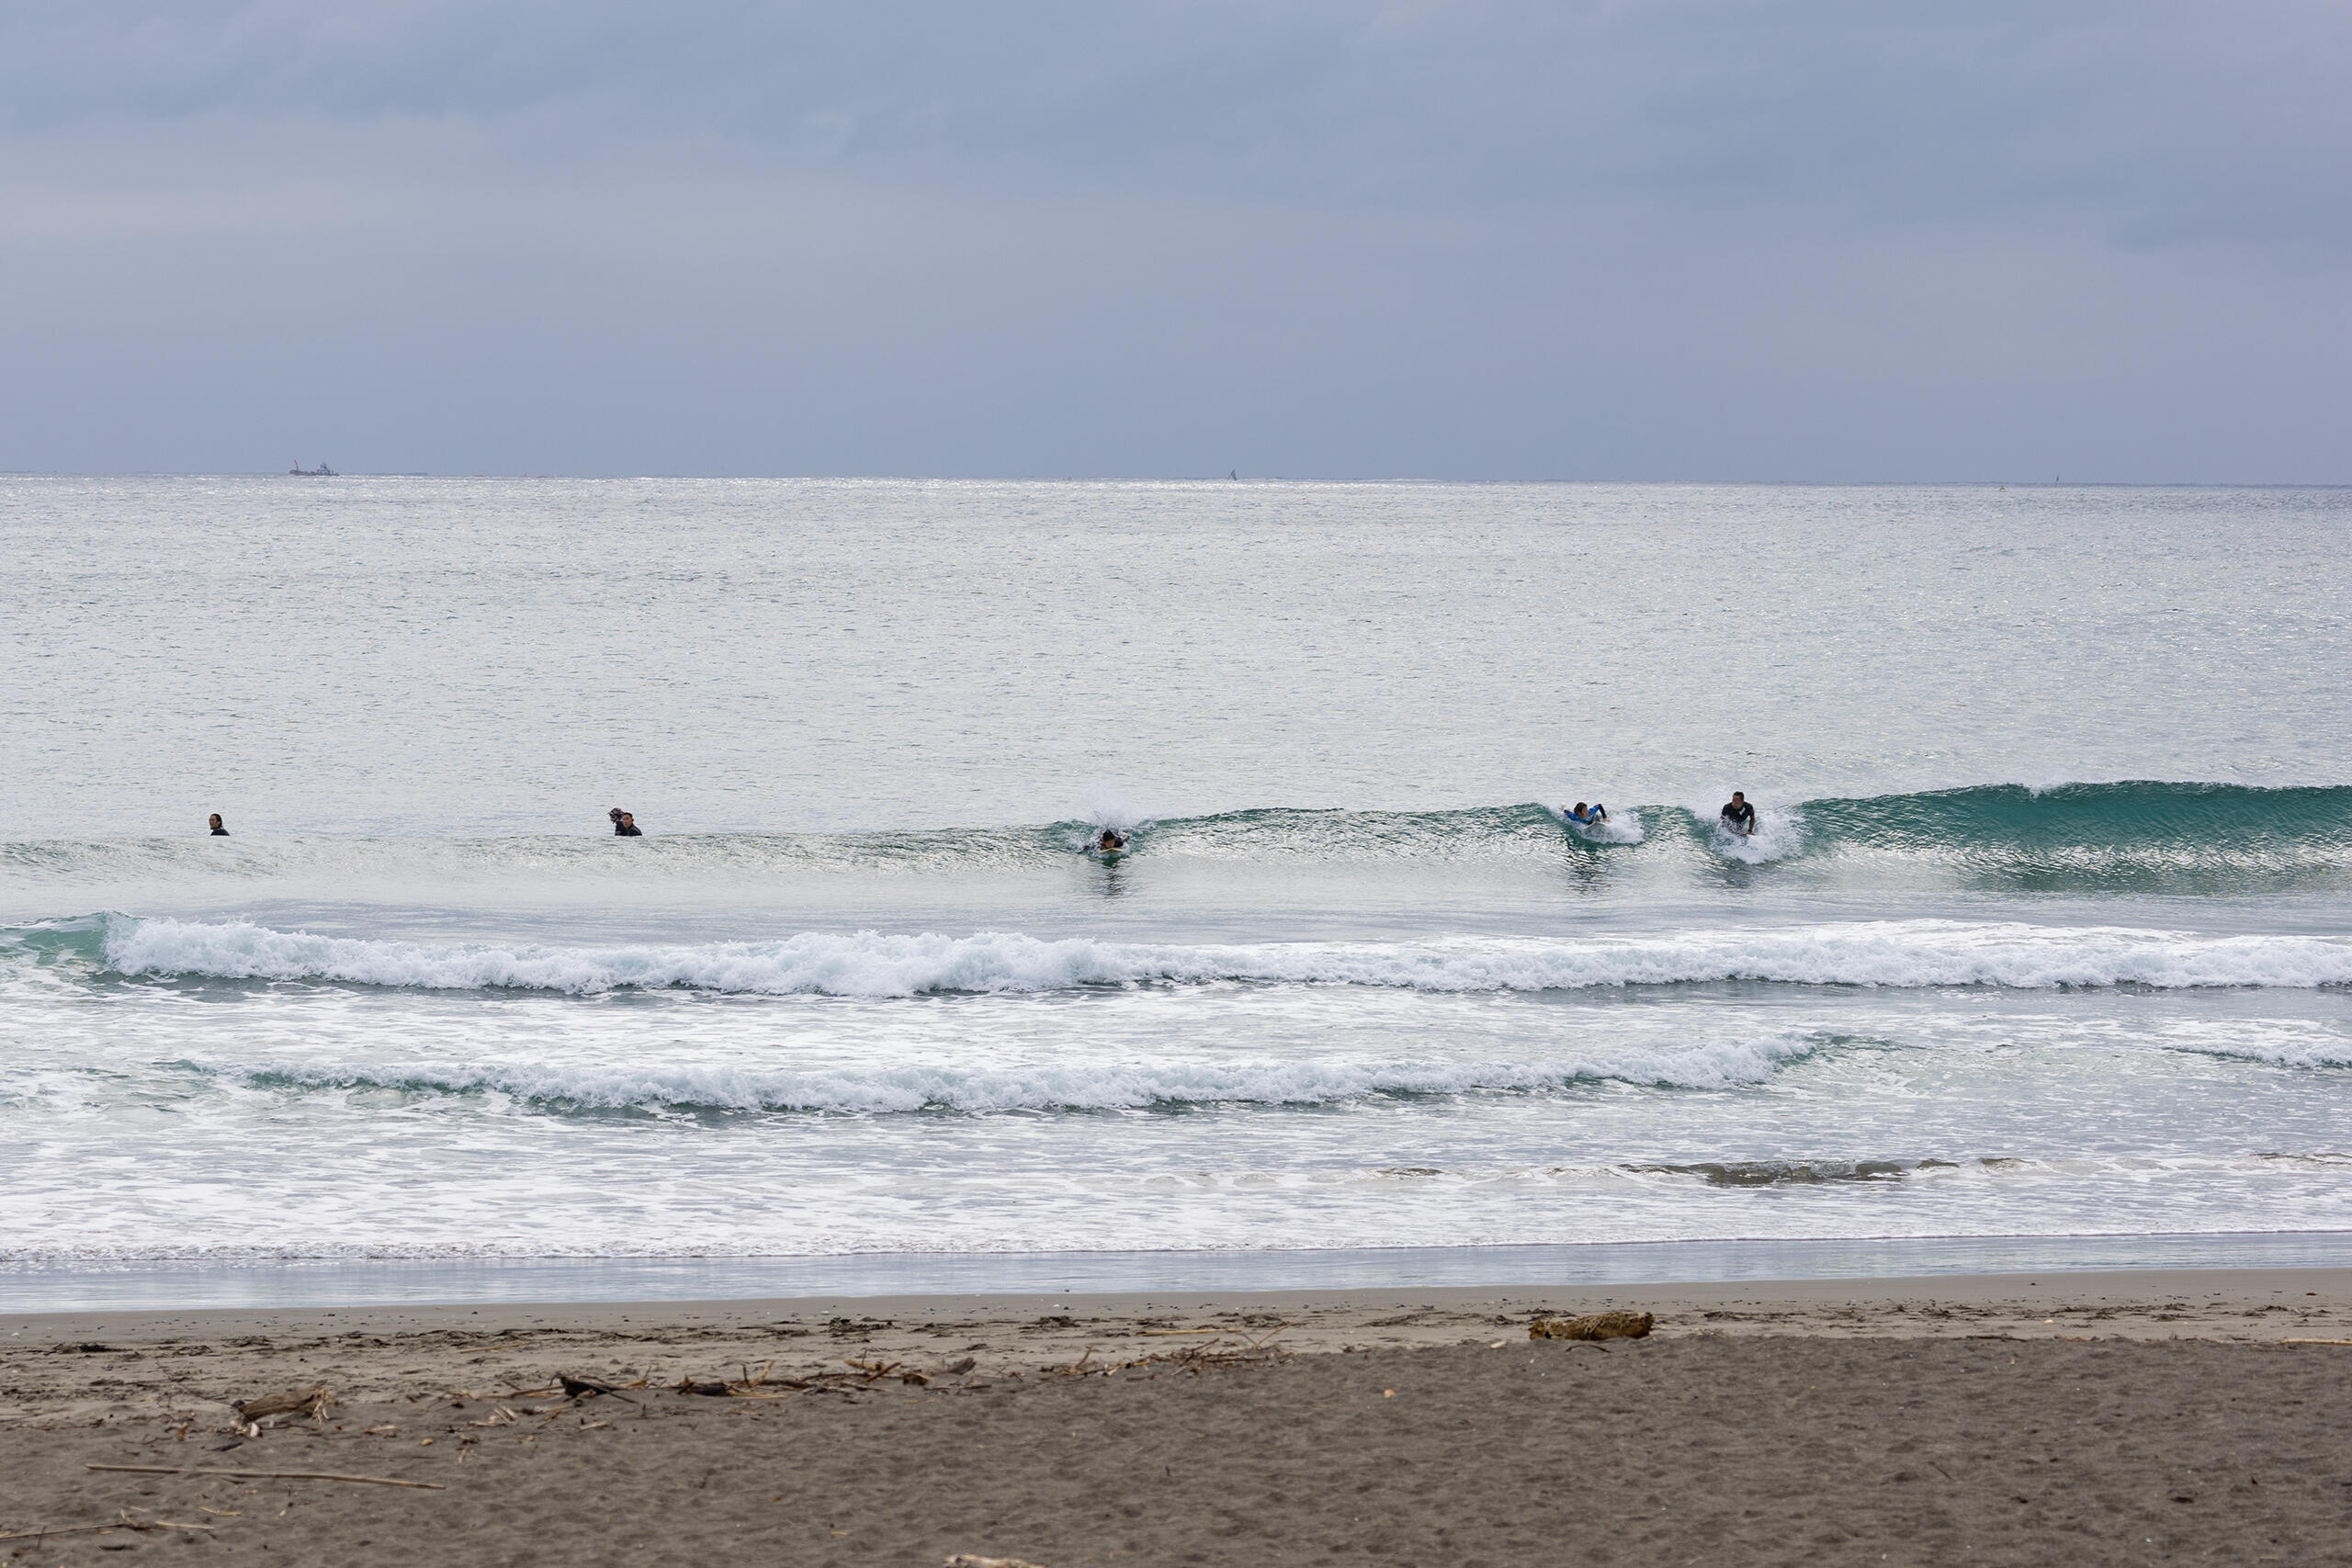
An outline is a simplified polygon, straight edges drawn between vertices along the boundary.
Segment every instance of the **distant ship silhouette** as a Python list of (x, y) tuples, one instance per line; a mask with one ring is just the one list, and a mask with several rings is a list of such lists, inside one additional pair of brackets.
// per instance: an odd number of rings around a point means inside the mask
[(340, 477), (322, 460), (317, 469), (304, 469), (298, 461), (297, 465), (288, 470), (290, 476), (313, 477)]

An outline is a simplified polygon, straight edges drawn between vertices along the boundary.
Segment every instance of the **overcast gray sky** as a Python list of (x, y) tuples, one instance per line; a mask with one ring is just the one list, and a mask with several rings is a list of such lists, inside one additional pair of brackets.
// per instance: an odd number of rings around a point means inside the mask
[(2352, 8), (2336, 0), (1960, 0), (1935, 6), (1840, 0), (1206, 0), (481, 3), (477, 0), (13, 0), (0, 23), (0, 468), (56, 470), (338, 468), (477, 472), (1751, 479), (2352, 481)]

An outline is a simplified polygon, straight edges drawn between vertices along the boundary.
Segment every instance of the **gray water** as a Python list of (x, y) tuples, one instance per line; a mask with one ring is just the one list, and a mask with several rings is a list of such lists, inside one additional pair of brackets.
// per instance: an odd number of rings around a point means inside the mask
[[(0, 808), (0, 1259), (36, 1272), (320, 1259), (787, 1258), (844, 1254), (1327, 1253), (1330, 1250), (2352, 1231), (2352, 728), (2342, 716), (2352, 493), (2344, 491), (32, 478), (0, 479), (9, 695)], [(1763, 813), (1752, 840), (1713, 826), (1734, 786)], [(1600, 797), (1605, 834), (1564, 826), (1560, 807)], [(1135, 834), (1108, 862), (1084, 847), (1101, 823)], [(634, 810), (647, 838), (611, 838), (612, 805)]]

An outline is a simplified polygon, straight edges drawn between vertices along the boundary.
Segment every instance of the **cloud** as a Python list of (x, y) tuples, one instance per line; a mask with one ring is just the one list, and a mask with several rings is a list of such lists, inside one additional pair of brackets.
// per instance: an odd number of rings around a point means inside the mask
[[(222, 465), (291, 422), (386, 466), (856, 471), (1205, 471), (1234, 466), (1356, 473), (1972, 476), (2054, 466), (2143, 477), (2345, 478), (2324, 411), (2343, 400), (2346, 94), (2351, 28), (2341, 7), (2274, 0), (2251, 5), (1704, 3), (898, 4), (97, 4), (16, 6), (0, 18), (0, 258), (40, 310), (0, 331), (43, 389), (19, 389), (0, 465)], [(336, 388), (351, 416), (325, 418), (315, 387)], [(1888, 433), (1889, 408), (1932, 426)]]

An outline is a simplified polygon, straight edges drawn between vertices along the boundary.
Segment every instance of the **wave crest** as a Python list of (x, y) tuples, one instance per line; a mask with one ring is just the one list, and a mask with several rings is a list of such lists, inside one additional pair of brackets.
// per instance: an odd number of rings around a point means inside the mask
[(1162, 862), (1532, 865), (1556, 859), (1563, 842), (1611, 846), (1611, 859), (1776, 864), (1833, 880), (1849, 872), (2001, 889), (2235, 892), (2352, 885), (2352, 786), (2267, 787), (2138, 781), (2034, 789), (2007, 784), (1875, 796), (1759, 800), (1759, 835), (1751, 840), (1719, 832), (1711, 809), (1620, 805), (1606, 830), (1565, 828), (1556, 806), (1530, 804), (1421, 812), (1266, 807), (1153, 820), (1109, 794), (1089, 802), (1089, 818), (1050, 824), (844, 833), (680, 833), (628, 841), (585, 834), (454, 840), (341, 838), (135, 839), (0, 842), (0, 869), (35, 885), (84, 887), (305, 886), (389, 888), (495, 886), (546, 894), (597, 889), (765, 886), (778, 876), (1056, 875), (1071, 868), (1101, 822), (1135, 831), (1126, 864), (1137, 872)]
[(198, 1068), (256, 1088), (447, 1095), (503, 1095), (534, 1108), (561, 1111), (911, 1113), (939, 1111), (1170, 1110), (1227, 1104), (1327, 1105), (1359, 1100), (1556, 1091), (1601, 1081), (1673, 1089), (1726, 1089), (1762, 1083), (1783, 1066), (1826, 1047), (1821, 1040), (1792, 1038), (1716, 1043), (1679, 1052), (1636, 1050), (1549, 1061), (1470, 1063), (1308, 1061), (1163, 1063), (965, 1069), (928, 1066), (885, 1068), (768, 1071), (708, 1066), (637, 1067), (392, 1065), (349, 1067)]
[(203, 922), (114, 915), (15, 933), (16, 943), (72, 951), (122, 976), (324, 982), (438, 990), (518, 989), (588, 995), (626, 988), (677, 988), (720, 993), (883, 998), (964, 992), (1043, 992), (1090, 987), (1260, 983), (1380, 987), (1437, 992), (1521, 991), (1735, 981), (1870, 987), (2259, 987), (2308, 988), (2352, 984), (2352, 937), (2290, 935), (2212, 936), (2181, 931), (1920, 919), (1562, 939), (1471, 937), (1421, 942), (1153, 944), (988, 932), (966, 935), (807, 931), (776, 942), (605, 948), (402, 942), (324, 936), (241, 922)]

